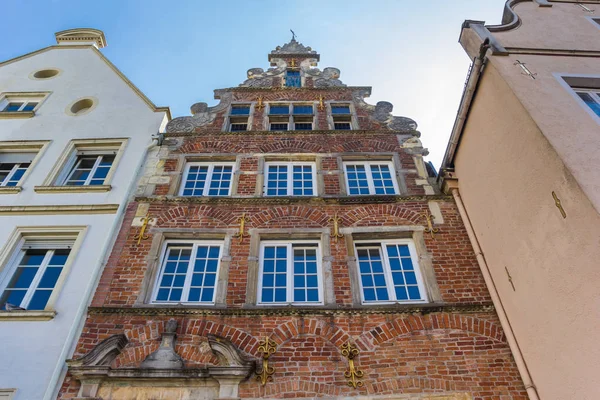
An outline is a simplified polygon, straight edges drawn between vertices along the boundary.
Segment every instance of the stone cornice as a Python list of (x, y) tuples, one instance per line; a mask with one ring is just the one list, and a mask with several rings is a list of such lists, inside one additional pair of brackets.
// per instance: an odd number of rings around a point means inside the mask
[(304, 204), (316, 206), (333, 204), (338, 205), (396, 203), (427, 201), (453, 201), (453, 197), (444, 195), (421, 195), (417, 196), (387, 196), (321, 197), (308, 198), (300, 197), (246, 197), (203, 197), (181, 196), (168, 196), (136, 197), (134, 201), (148, 203), (187, 204), (233, 205), (237, 204), (246, 205), (261, 205), (266, 206), (275, 205)]
[(69, 214), (115, 214), (119, 208), (119, 204), (89, 204), (85, 205), (34, 205), (12, 206), (0, 206), (0, 215), (46, 215)]
[(283, 86), (269, 87), (240, 87), (234, 87), (218, 89), (215, 90), (215, 95), (223, 92), (242, 91), (256, 92), (265, 91), (272, 91), (276, 92), (285, 91), (295, 92), (312, 91), (321, 91), (325, 92), (338, 91), (352, 91), (356, 90), (365, 91), (371, 92), (372, 87), (368, 86), (343, 86), (321, 87), (287, 87)]
[(246, 136), (250, 135), (267, 136), (280, 136), (295, 135), (318, 134), (338, 134), (345, 135), (356, 134), (360, 135), (381, 134), (406, 135), (408, 134), (416, 137), (420, 137), (420, 132), (416, 130), (405, 131), (389, 130), (385, 129), (379, 130), (299, 130), (277, 131), (235, 131), (233, 132), (214, 129), (212, 130), (203, 130), (200, 132), (169, 132), (164, 134), (165, 137), (183, 137), (207, 135), (239, 135)]
[(370, 315), (426, 314), (433, 313), (490, 313), (496, 311), (492, 303), (482, 304), (438, 304), (408, 305), (404, 304), (380, 306), (337, 308), (315, 307), (262, 307), (254, 306), (250, 308), (196, 308), (182, 305), (169, 307), (160, 306), (126, 307), (89, 307), (87, 312), (91, 315), (126, 315), (149, 316), (190, 316), (194, 317), (215, 316), (307, 316)]

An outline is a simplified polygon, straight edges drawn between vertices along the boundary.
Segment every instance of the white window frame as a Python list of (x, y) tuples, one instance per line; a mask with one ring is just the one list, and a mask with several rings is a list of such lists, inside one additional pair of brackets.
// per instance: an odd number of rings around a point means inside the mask
[(580, 100), (585, 106), (588, 109), (595, 115), (600, 118), (600, 115), (596, 114), (594, 110), (592, 110), (589, 106), (584, 100), (580, 98), (578, 94), (580, 93), (584, 93), (589, 94), (592, 98), (598, 105), (600, 108), (600, 88), (596, 89), (583, 88), (573, 87), (572, 89)]
[[(15, 186), (7, 186), (8, 182), (10, 182), (17, 171), (21, 168), (21, 164), (27, 164), (25, 163), (14, 163), (14, 165), (9, 173), (0, 184), (0, 187), (18, 187), (23, 179), (23, 177), (27, 171), (31, 166), (32, 163), (28, 163), (30, 164), (25, 170), (22, 177), (21, 178), (17, 183)], [(6, 163), (9, 164), (11, 163)]]
[[(235, 172), (236, 172), (236, 162), (187, 162), (185, 168), (181, 185), (180, 184), (179, 196), (184, 196), (185, 184), (186, 184), (190, 169), (193, 166), (208, 166), (207, 177), (201, 196), (190, 196), (186, 195), (185, 197), (224, 197), (231, 196)], [(212, 180), (215, 165), (216, 166), (232, 166), (232, 176), (230, 184), (227, 195), (208, 195), (210, 188), (210, 183)]]
[[(362, 240), (354, 241), (354, 249), (356, 256), (356, 272), (359, 283), (361, 300), (361, 304), (365, 305), (382, 304), (408, 304), (427, 303), (428, 299), (421, 270), (419, 263), (419, 259), (413, 239), (403, 239), (381, 240), (374, 240)], [(417, 281), (417, 285), (419, 289), (422, 299), (418, 300), (397, 300), (395, 292), (391, 268), (388, 254), (385, 246), (389, 244), (396, 245), (408, 245), (409, 250)], [(358, 249), (366, 247), (364, 244), (374, 244), (368, 247), (372, 248), (379, 246), (382, 257), (384, 273), (386, 282), (386, 286), (388, 294), (388, 298), (394, 300), (382, 301), (365, 301), (364, 296), (364, 292), (358, 256)]]
[[(28, 103), (35, 102), (37, 103), (33, 110), (25, 112), (34, 112), (38, 110), (41, 105), (50, 94), (47, 92), (6, 92), (0, 94), (0, 113), (19, 112), (24, 112), (22, 110)], [(4, 110), (8, 104), (14, 102), (23, 102), (18, 111), (4, 111)]]
[(0, 400), (12, 400), (17, 391), (17, 389), (9, 388), (11, 389), (0, 389)]
[[(352, 102), (332, 102), (328, 104), (328, 112), (331, 117), (330, 122), (331, 120), (331, 125), (330, 129), (335, 131), (335, 122), (342, 123), (349, 123), (350, 127), (349, 131), (350, 130), (355, 130), (355, 111)], [(337, 106), (346, 106), (350, 109), (348, 114), (333, 114), (333, 107)], [(339, 118), (344, 120), (342, 121), (335, 121)], [(345, 121), (346, 118), (349, 121)]]
[[(367, 180), (368, 184), (369, 194), (352, 194), (352, 196), (360, 196), (375, 195), (379, 196), (392, 195), (396, 195), (400, 194), (397, 180), (396, 173), (393, 162), (391, 161), (343, 161), (344, 169), (345, 181), (347, 190), (347, 194), (350, 195), (350, 189), (347, 166), (352, 165), (365, 165), (365, 171), (367, 174)], [(371, 167), (372, 164), (381, 165), (386, 165), (389, 167), (393, 186), (395, 193), (391, 194), (376, 194), (375, 189)]]
[(84, 238), (87, 226), (50, 226), (46, 227), (17, 227), (15, 231), (6, 242), (0, 253), (0, 259), (3, 260), (0, 269), (0, 294), (3, 294), (15, 272), (21, 259), (24, 244), (29, 240), (45, 241), (50, 245), (55, 242), (63, 243), (68, 240), (71, 244), (71, 250), (46, 305), (45, 310), (52, 310), (55, 302), (62, 290), (63, 285), (78, 254)]
[[(102, 185), (105, 185), (107, 180), (108, 175), (111, 171), (115, 163), (117, 156), (117, 150), (111, 151), (78, 151), (75, 155), (73, 159), (68, 161), (68, 171), (65, 171), (64, 177), (59, 183), (60, 186), (90, 186), (90, 183), (100, 164), (104, 156), (114, 156), (113, 161), (105, 178)], [(87, 157), (96, 157), (96, 160), (90, 172), (83, 185), (67, 185), (67, 183), (75, 172), (81, 163), (82, 159)]]
[[(217, 292), (219, 285), (219, 273), (220, 273), (224, 249), (224, 241), (212, 240), (177, 240), (173, 239), (164, 241), (161, 251), (160, 266), (154, 285), (151, 298), (151, 303), (169, 305), (178, 304), (199, 305), (214, 305), (217, 297)], [(177, 302), (169, 301), (160, 301), (156, 300), (160, 286), (161, 281), (168, 257), (167, 256), (167, 251), (172, 244), (192, 244), (192, 250), (184, 284), (182, 291), (181, 299), (188, 298), (190, 290), (194, 266), (192, 261), (195, 259), (195, 255), (199, 246), (217, 246), (220, 248), (219, 259), (217, 265), (216, 276), (212, 300), (211, 302), (201, 301), (181, 301)]]
[[(280, 124), (287, 123), (287, 127), (286, 131), (295, 130), (296, 123), (311, 123), (311, 130), (315, 130), (315, 104), (311, 102), (298, 101), (300, 102), (278, 102), (268, 103), (267, 116), (268, 117), (267, 130), (271, 132), (271, 123)], [(270, 111), (272, 106), (283, 106), (288, 105), (288, 114), (277, 114), (271, 115)], [(312, 107), (312, 114), (294, 114), (294, 106), (308, 106)], [(283, 121), (287, 116), (287, 122)], [(276, 121), (271, 121), (273, 117)]]
[[(324, 304), (322, 260), (321, 242), (317, 240), (292, 240), (288, 241), (268, 240), (260, 241), (259, 254), (259, 265), (258, 282), (257, 305), (261, 306), (286, 305), (317, 306), (321, 306)], [(294, 284), (293, 280), (294, 276), (293, 269), (293, 245), (303, 244), (310, 245), (305, 247), (316, 248), (317, 277), (319, 302), (294, 302), (293, 299)], [(263, 269), (264, 265), (264, 248), (268, 246), (287, 246), (286, 279), (286, 302), (262, 302)]]
[[(287, 178), (287, 188), (286, 186), (287, 194), (283, 196), (304, 197), (313, 197), (318, 196), (317, 190), (316, 173), (316, 163), (312, 162), (279, 162), (273, 161), (271, 162), (265, 162), (264, 169), (264, 178), (263, 195), (267, 197), (281, 197), (281, 195), (268, 195), (267, 192), (269, 179), (268, 181), (269, 166), (280, 166), (284, 165), (288, 167)], [(313, 195), (293, 195), (293, 166), (311, 166), (311, 171), (313, 190)]]

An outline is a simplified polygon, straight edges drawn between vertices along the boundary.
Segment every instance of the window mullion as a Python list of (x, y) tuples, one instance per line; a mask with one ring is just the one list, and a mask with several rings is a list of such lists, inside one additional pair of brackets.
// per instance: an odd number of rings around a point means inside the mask
[(207, 196), (209, 192), (210, 187), (213, 177), (214, 167), (214, 163), (213, 165), (212, 163), (208, 165), (207, 174), (203, 190), (203, 196)]
[(98, 167), (102, 160), (103, 156), (101, 155), (96, 157), (96, 160), (84, 184), (85, 186), (89, 185)]
[(189, 298), (189, 294), (191, 283), (193, 273), (193, 269), (195, 264), (196, 256), (198, 249), (198, 244), (193, 244), (191, 250), (190, 259), (188, 262), (188, 266), (185, 279), (184, 284), (182, 291), (182, 295), (181, 302), (187, 302)]
[(285, 246), (287, 247), (286, 268), (287, 285), (286, 296), (288, 304), (292, 304), (294, 299), (293, 294), (294, 287), (293, 286), (293, 267), (292, 263), (293, 255), (292, 243), (289, 243)]
[(18, 166), (21, 164), (15, 164), (2, 182), (0, 182), (0, 186), (6, 186), (18, 169)]
[(393, 278), (390, 265), (389, 256), (388, 257), (386, 242), (381, 242), (380, 244), (382, 253), (382, 257), (384, 262), (384, 269), (386, 281), (386, 287), (388, 292), (388, 296), (390, 300), (396, 302), (398, 301), (396, 296)]
[(370, 163), (365, 163), (365, 171), (367, 175), (367, 179), (369, 191), (370, 194), (375, 194), (375, 190), (373, 178), (373, 175)]
[(294, 163), (290, 162), (291, 163), (286, 163), (287, 167), (287, 195), (292, 197), (293, 193), (293, 173)]
[(21, 307), (27, 308), (34, 294), (36, 289), (39, 284), (44, 273), (54, 253), (54, 250), (47, 250), (46, 254), (44, 258), (28, 289), (21, 303)]

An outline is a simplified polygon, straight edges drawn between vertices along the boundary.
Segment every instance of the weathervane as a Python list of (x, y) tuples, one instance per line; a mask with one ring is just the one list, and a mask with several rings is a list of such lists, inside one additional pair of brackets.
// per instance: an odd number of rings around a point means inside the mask
[(290, 29), (291, 32), (293, 36), (292, 37), (292, 41), (295, 41), (295, 38), (296, 36), (294, 31)]

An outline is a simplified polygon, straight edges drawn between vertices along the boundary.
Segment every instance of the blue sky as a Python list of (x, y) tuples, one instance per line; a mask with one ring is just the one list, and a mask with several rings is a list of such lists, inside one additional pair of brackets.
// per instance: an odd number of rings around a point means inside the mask
[(94, 1), (40, 0), (18, 1), (0, 0), (0, 37), (4, 38), (0, 47), (0, 61), (5, 60), (54, 44), (54, 32), (77, 27), (89, 27), (104, 30), (108, 44), (103, 53), (158, 106), (170, 106), (173, 116), (189, 115), (189, 105), (202, 101), (214, 106), (213, 89), (236, 86), (245, 79), (247, 69), (255, 67), (268, 68), (267, 55), (275, 46), (285, 44), (291, 37), (290, 28), (296, 32), (298, 41), (321, 53), (319, 68), (330, 66), (341, 69), (341, 80), (348, 85), (373, 86), (373, 94), (367, 101), (372, 104), (384, 100), (394, 103), (393, 114), (412, 118), (417, 121), (424, 146), (430, 149), (429, 160), (439, 167), (455, 116), (470, 61), (457, 41), (462, 22), (466, 19), (484, 20), (489, 24), (498, 24), (501, 19), (505, 0), (394, 0), (305, 0), (301, 1), (239, 0), (206, 1), (110, 0)]

